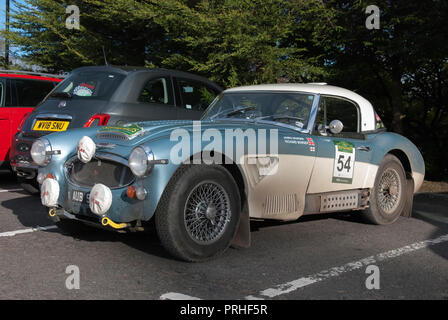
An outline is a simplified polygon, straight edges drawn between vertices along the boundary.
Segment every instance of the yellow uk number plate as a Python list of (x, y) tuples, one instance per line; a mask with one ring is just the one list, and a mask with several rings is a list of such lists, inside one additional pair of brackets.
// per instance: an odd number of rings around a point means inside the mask
[(35, 123), (35, 124), (33, 128), (34, 131), (65, 131), (69, 125), (69, 121), (56, 121), (40, 120)]

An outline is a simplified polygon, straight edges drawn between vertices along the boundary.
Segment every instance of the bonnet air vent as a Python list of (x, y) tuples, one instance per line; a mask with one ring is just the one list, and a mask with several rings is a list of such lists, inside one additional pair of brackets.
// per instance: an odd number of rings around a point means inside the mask
[(102, 132), (103, 133), (98, 133), (96, 137), (99, 139), (104, 139), (119, 140), (126, 141), (130, 139), (126, 136), (126, 135), (118, 133)]

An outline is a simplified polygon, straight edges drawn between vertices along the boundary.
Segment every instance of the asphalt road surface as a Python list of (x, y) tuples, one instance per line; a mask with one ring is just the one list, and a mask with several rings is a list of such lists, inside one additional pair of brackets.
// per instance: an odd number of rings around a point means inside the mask
[[(257, 222), (252, 224), (252, 247), (248, 249), (230, 249), (217, 259), (203, 263), (186, 263), (175, 260), (164, 251), (154, 232), (121, 234), (86, 227), (74, 234), (68, 234), (53, 225), (38, 197), (27, 195), (10, 175), (1, 174), (0, 179), (0, 299), (236, 299), (275, 299), (284, 300), (309, 299), (448, 299), (448, 194), (416, 194), (412, 218), (400, 218), (395, 224), (388, 226), (377, 226), (366, 224), (355, 214), (335, 214), (303, 217), (297, 221), (289, 223)], [(72, 266), (79, 271), (79, 289), (68, 289), (66, 283), (73, 288), (75, 271)]]

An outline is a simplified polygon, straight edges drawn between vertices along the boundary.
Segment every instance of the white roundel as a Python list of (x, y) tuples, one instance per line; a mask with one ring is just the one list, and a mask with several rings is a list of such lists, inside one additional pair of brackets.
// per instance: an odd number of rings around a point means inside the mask
[(112, 202), (112, 193), (110, 189), (106, 186), (102, 184), (95, 184), (90, 193), (89, 204), (91, 211), (95, 214), (99, 215), (103, 215), (110, 209)]
[(41, 201), (44, 206), (51, 207), (56, 207), (60, 191), (60, 188), (58, 183), (55, 179), (49, 178), (48, 178), (43, 181), (41, 188)]
[(94, 141), (89, 137), (88, 136), (84, 136), (79, 140), (77, 150), (78, 159), (84, 163), (88, 163), (93, 157), (95, 154), (96, 149), (96, 145)]

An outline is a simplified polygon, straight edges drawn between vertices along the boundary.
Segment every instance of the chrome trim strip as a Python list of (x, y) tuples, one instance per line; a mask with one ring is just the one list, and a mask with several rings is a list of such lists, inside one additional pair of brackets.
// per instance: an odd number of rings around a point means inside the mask
[(313, 127), (315, 123), (317, 115), (321, 96), (320, 94), (316, 94), (313, 103), (309, 118), (307, 130), (311, 135), (313, 131)]
[(37, 119), (50, 118), (66, 120), (72, 120), (73, 118), (73, 117), (69, 115), (59, 114), (43, 113), (41, 114), (37, 114), (35, 118)]

